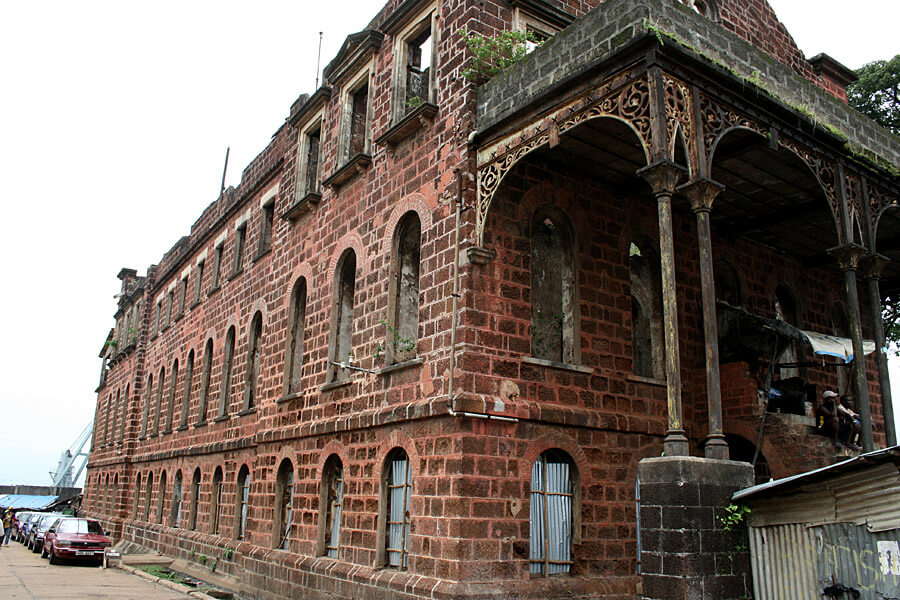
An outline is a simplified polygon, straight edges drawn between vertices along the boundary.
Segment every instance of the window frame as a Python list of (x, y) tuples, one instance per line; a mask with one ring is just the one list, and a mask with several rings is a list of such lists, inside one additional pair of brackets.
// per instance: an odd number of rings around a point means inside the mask
[[(372, 74), (374, 67), (374, 61), (370, 61), (366, 66), (361, 69), (349, 82), (342, 87), (340, 99), (341, 112), (340, 135), (340, 167), (360, 155), (370, 155), (372, 146), (373, 95)], [(362, 148), (357, 152), (351, 152), (353, 145), (353, 140), (352, 136), (354, 99), (356, 95), (363, 87), (367, 88), (366, 112)]]
[(333, 454), (328, 457), (323, 468), (320, 495), (319, 527), (318, 532), (317, 555), (334, 559), (339, 558), (343, 505), (345, 490), (343, 471), (343, 462), (337, 454)]
[[(580, 483), (577, 466), (569, 454), (559, 448), (551, 448), (541, 453), (532, 465), (529, 483), (529, 573), (530, 577), (543, 577), (572, 575), (574, 568), (574, 554), (575, 546), (580, 543)], [(567, 554), (568, 559), (552, 560), (550, 549), (551, 545), (549, 509), (547, 500), (548, 496), (560, 496), (569, 498), (568, 505), (568, 520), (564, 516), (557, 521), (569, 525)], [(547, 465), (550, 458), (554, 459), (553, 464), (567, 464), (567, 482), (569, 491), (549, 491), (548, 486)], [(540, 489), (535, 490), (535, 473), (539, 464), (543, 465)], [(566, 569), (550, 573), (553, 564), (558, 565), (567, 565)], [(535, 533), (536, 526), (541, 528), (541, 537), (536, 540)], [(537, 515), (541, 516), (539, 526), (535, 523)], [(541, 497), (540, 507), (536, 504), (536, 497)], [(534, 554), (536, 550), (543, 554), (538, 556)], [(539, 570), (535, 570), (536, 564)]]
[(249, 518), (250, 505), (249, 501), (250, 487), (251, 483), (250, 478), (250, 471), (246, 464), (243, 464), (239, 470), (236, 480), (235, 496), (234, 535), (235, 539), (240, 540), (245, 540), (247, 535), (247, 525)]
[[(388, 454), (384, 462), (381, 481), (381, 517), (380, 521), (383, 525), (379, 529), (379, 552), (378, 563), (385, 568), (406, 571), (408, 566), (410, 528), (411, 530), (412, 462), (404, 447), (395, 447)], [(405, 461), (405, 481), (398, 483), (393, 478), (396, 472), (393, 463)], [(399, 548), (392, 548), (392, 533), (396, 531), (395, 525), (399, 525)], [(402, 501), (401, 510), (397, 512), (395, 504), (398, 500)], [(394, 555), (399, 554), (399, 564), (394, 564)], [(393, 515), (401, 516), (401, 521), (392, 520)], [(397, 490), (403, 490), (398, 495)]]
[(432, 2), (410, 19), (407, 25), (394, 36), (394, 54), (391, 113), (392, 118), (391, 123), (396, 124), (416, 109), (419, 105), (412, 107), (408, 106), (409, 96), (408, 75), (409, 53), (412, 42), (426, 31), (430, 31), (431, 43), (428, 80), (426, 84), (426, 97), (422, 98), (420, 104), (437, 104), (436, 70), (439, 44), (437, 21), (438, 7), (437, 2)]
[(295, 282), (291, 290), (289, 324), (286, 339), (283, 387), (283, 396), (302, 392), (302, 374), (304, 363), (304, 350), (306, 334), (306, 319), (308, 295), (308, 286), (306, 278), (301, 276)]

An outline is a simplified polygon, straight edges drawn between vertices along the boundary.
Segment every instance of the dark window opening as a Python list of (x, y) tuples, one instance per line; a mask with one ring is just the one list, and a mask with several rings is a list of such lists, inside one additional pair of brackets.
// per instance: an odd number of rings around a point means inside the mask
[(306, 162), (304, 179), (305, 185), (304, 189), (306, 194), (313, 193), (318, 193), (319, 189), (318, 173), (319, 161), (319, 150), (320, 144), (321, 128), (317, 128), (307, 134)]
[(256, 407), (258, 381), (260, 376), (261, 360), (262, 328), (262, 317), (261, 313), (257, 312), (251, 323), (249, 343), (248, 346), (248, 359), (246, 385), (244, 404), (244, 410), (248, 410)]
[(351, 102), (350, 131), (348, 158), (351, 158), (356, 155), (365, 152), (366, 148), (368, 105), (368, 85), (366, 84), (352, 94)]
[(226, 336), (226, 340), (223, 357), (222, 375), (218, 416), (223, 417), (227, 414), (231, 388), (231, 380), (233, 359), (235, 344), (235, 327), (230, 327)]
[(306, 313), (306, 279), (301, 277), (294, 286), (292, 291), (291, 302), (290, 330), (287, 344), (286, 353), (285, 394), (298, 393), (301, 389)]
[(200, 396), (198, 415), (198, 423), (205, 422), (207, 418), (208, 406), (208, 398), (212, 367), (213, 353), (213, 344), (212, 339), (208, 339), (204, 351), (204, 361), (203, 374), (201, 383)]
[(394, 251), (393, 277), (391, 283), (393, 290), (393, 313), (391, 317), (392, 328), (387, 331), (387, 357), (389, 362), (396, 363), (412, 359), (416, 354), (416, 343), (418, 335), (419, 303), (420, 250), (421, 228), (420, 221), (417, 213), (409, 213), (399, 224), (395, 240)]
[[(355, 253), (351, 250), (347, 250), (344, 255), (337, 270), (337, 287), (333, 315), (334, 328), (333, 351), (331, 359), (332, 363), (352, 363), (352, 329), (353, 323), (356, 262)], [(348, 377), (348, 370), (331, 363), (329, 381), (334, 382)]]
[(343, 498), (343, 475), (342, 462), (335, 454), (329, 458), (324, 471), (323, 483), (324, 487), (323, 509), (326, 515), (323, 520), (324, 526), (324, 554), (331, 558), (337, 558), (340, 544), (341, 517)]
[(568, 220), (562, 213), (551, 208), (544, 208), (537, 211), (532, 219), (531, 288), (532, 320), (531, 325), (532, 353), (537, 358), (557, 362), (575, 363), (576, 359), (575, 320), (575, 278), (573, 240)]

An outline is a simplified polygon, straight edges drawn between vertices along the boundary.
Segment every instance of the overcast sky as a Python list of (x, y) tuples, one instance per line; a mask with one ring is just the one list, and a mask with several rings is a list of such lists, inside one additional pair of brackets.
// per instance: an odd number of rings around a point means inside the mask
[[(324, 32), (323, 65), (334, 56), (346, 35), (364, 28), (380, 6), (380, 1), (202, 2), (42, 1), (0, 2), (0, 169), (3, 227), (0, 243), (2, 342), (0, 346), (0, 424), (0, 483), (50, 484), (48, 472), (93, 416), (100, 365), (97, 355), (112, 323), (119, 283), (115, 276), (122, 266), (136, 268), (142, 274), (168, 250), (218, 194), (226, 146), (232, 146), (227, 184), (238, 185), (242, 168), (267, 144), (299, 94), (314, 91), (319, 30)], [(824, 51), (851, 68), (900, 53), (895, 30), (900, 18), (900, 2), (883, 0), (825, 1), (771, 0), (776, 11), (808, 57)], [(894, 369), (894, 396), (900, 398), (900, 372)]]

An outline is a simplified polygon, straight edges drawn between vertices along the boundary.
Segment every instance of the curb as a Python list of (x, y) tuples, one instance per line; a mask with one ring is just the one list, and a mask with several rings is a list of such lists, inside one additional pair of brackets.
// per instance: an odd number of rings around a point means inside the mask
[(216, 599), (200, 591), (192, 590), (182, 585), (169, 580), (152, 575), (142, 570), (123, 564), (119, 564), (116, 568), (132, 574), (169, 589), (181, 593), (198, 600), (216, 600)]

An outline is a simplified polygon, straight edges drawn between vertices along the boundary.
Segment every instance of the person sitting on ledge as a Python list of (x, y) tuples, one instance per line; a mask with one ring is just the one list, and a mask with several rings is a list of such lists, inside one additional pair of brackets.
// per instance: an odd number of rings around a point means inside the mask
[(846, 443), (848, 447), (854, 450), (861, 450), (858, 444), (858, 440), (861, 430), (861, 422), (858, 414), (854, 411), (855, 401), (852, 395), (845, 395), (840, 397), (837, 407), (839, 417), (842, 421), (841, 426), (846, 427), (847, 433)]
[(826, 437), (832, 437), (835, 448), (842, 448), (843, 445), (839, 439), (846, 439), (847, 433), (847, 427), (840, 417), (840, 413), (837, 407), (840, 402), (838, 396), (834, 391), (826, 390), (823, 394), (823, 398), (822, 403), (816, 408), (816, 417), (817, 433)]

